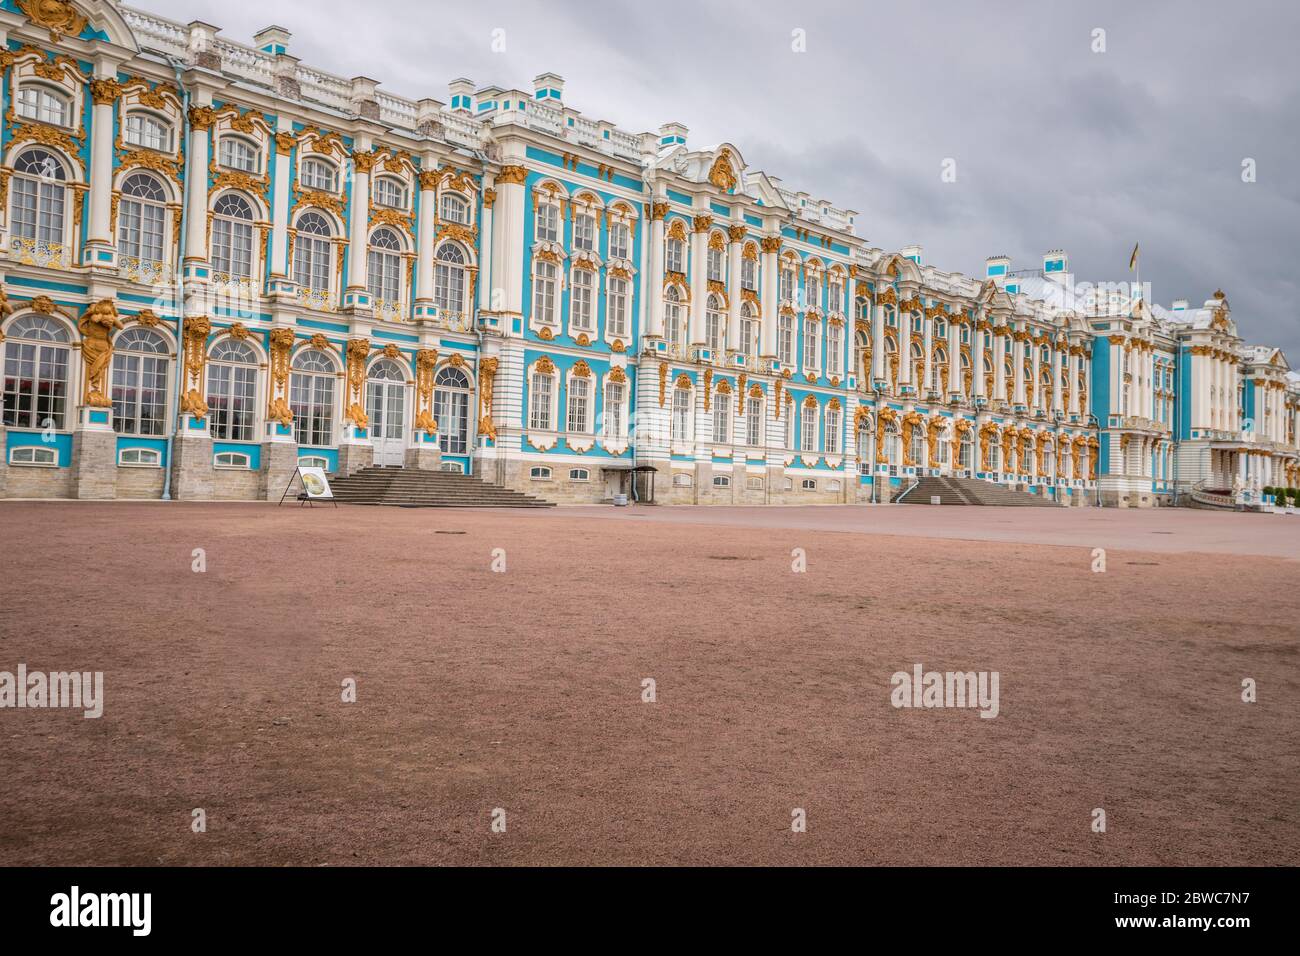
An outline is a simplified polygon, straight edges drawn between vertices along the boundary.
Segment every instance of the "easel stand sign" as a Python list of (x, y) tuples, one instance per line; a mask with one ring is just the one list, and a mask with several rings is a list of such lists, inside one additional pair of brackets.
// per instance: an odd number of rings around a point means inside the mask
[(291, 477), (279, 504), (283, 504), (288, 497), (295, 481), (300, 481), (303, 490), (296, 497), (301, 506), (305, 504), (313, 507), (316, 500), (329, 500), (337, 507), (337, 502), (334, 498), (324, 469), (320, 467), (306, 467), (299, 465)]

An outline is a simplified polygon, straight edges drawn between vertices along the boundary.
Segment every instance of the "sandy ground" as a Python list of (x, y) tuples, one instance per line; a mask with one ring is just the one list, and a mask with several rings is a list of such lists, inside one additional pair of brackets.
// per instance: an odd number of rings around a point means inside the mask
[[(211, 504), (0, 502), (0, 670), (103, 670), (106, 713), (97, 721), (66, 710), (0, 710), (0, 864), (705, 863), (844, 864), (1300, 864), (1300, 518), (1172, 512), (1050, 512), (1045, 509), (877, 508), (561, 510), (538, 513)], [(974, 709), (893, 709), (889, 676), (919, 662), (927, 669), (999, 671), (1000, 716), (982, 720)], [(1107, 571), (1093, 574), (1091, 548), (1107, 547)], [(1244, 677), (1258, 681), (1258, 703), (1240, 701)], [(1106, 809), (1107, 833), (1090, 832), (1093, 808)], [(807, 811), (807, 833), (791, 832), (792, 809)], [(340, 701), (344, 679), (357, 680), (357, 703)], [(192, 809), (206, 811), (207, 833), (191, 832)], [(506, 833), (491, 832), (493, 808), (505, 809)], [(658, 702), (642, 702), (642, 679), (653, 678)], [(791, 572), (794, 548), (806, 552), (807, 572)], [(494, 548), (505, 548), (506, 572), (491, 571)], [(206, 550), (206, 572), (192, 571), (193, 548)]]

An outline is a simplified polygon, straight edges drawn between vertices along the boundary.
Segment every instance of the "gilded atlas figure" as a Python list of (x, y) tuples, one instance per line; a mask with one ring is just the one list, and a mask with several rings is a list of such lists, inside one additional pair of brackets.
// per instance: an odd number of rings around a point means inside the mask
[(106, 375), (113, 351), (110, 332), (124, 328), (112, 300), (104, 299), (89, 306), (79, 321), (78, 326), (82, 334), (81, 350), (85, 366), (85, 380), (83, 386), (83, 404), (97, 408), (112, 408), (112, 401), (106, 390)]

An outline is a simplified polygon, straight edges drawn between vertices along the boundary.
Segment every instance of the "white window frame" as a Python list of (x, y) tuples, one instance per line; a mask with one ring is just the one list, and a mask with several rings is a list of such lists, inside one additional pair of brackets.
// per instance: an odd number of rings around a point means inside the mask
[(11, 466), (24, 467), (58, 467), (58, 454), (57, 449), (39, 445), (18, 445), (10, 449), (8, 462)]
[(143, 447), (126, 447), (119, 450), (117, 465), (121, 467), (150, 468), (161, 468), (161, 453), (158, 449)]

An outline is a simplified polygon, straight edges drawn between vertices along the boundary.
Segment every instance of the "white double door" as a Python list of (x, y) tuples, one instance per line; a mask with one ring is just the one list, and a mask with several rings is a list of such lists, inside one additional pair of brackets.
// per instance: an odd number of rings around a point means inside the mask
[(382, 466), (402, 466), (405, 462), (407, 422), (408, 416), (408, 389), (404, 382), (372, 379), (367, 382), (367, 414), (369, 418), (369, 433), (374, 449), (374, 464)]

